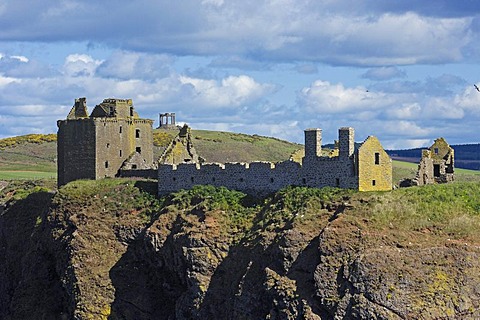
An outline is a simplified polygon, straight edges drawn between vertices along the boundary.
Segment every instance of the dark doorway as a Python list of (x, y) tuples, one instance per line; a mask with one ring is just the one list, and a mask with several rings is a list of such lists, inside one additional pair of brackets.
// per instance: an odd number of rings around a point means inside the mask
[(434, 177), (440, 177), (440, 165), (438, 164), (434, 164)]

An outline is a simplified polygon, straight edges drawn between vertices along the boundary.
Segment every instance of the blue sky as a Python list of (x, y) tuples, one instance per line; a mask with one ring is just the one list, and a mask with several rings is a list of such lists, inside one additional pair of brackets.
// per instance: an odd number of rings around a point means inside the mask
[(304, 128), (321, 127), (325, 144), (336, 139), (338, 127), (351, 126), (356, 129), (356, 141), (362, 141), (369, 135), (376, 135), (386, 148), (409, 148), (429, 145), (436, 137), (444, 136), (451, 144), (479, 143), (480, 94), (473, 85), (480, 85), (480, 2), (475, 0), (427, 1), (401, 0), (272, 0), (268, 1), (250, 0), (157, 0), (103, 1), (83, 0), (0, 0), (0, 138), (31, 133), (56, 133), (56, 120), (65, 118), (76, 97), (85, 97), (90, 110), (105, 98), (132, 98), (140, 116), (158, 120), (158, 113), (176, 112), (178, 120), (198, 129), (224, 130), (271, 136), (302, 143)]

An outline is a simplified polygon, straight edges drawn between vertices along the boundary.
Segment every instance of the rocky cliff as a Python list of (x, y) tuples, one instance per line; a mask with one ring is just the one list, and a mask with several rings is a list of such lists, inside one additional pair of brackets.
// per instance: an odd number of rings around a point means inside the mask
[[(288, 188), (266, 199), (251, 199), (240, 193), (221, 188), (201, 187), (176, 193), (164, 199), (158, 199), (148, 193), (151, 182), (121, 180), (75, 181), (52, 193), (49, 186), (27, 183), (3, 187), (0, 221), (0, 319), (418, 319), (480, 319), (480, 252), (476, 233), (460, 227), (460, 216), (451, 216), (446, 220), (408, 227), (404, 222), (410, 217), (382, 219), (378, 212), (395, 205), (397, 191), (385, 194), (365, 194), (335, 189)], [(473, 211), (464, 215), (468, 225), (478, 226), (478, 202), (471, 203), (471, 198), (466, 202)], [(461, 190), (444, 185), (461, 198)], [(421, 215), (419, 209), (411, 214)]]

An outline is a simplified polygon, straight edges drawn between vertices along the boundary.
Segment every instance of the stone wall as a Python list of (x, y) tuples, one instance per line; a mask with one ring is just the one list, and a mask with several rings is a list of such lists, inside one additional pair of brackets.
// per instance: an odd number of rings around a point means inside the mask
[(96, 178), (111, 177), (115, 177), (125, 161), (130, 158), (137, 152), (141, 159), (137, 159), (138, 165), (138, 169), (144, 168), (146, 164), (151, 167), (153, 163), (153, 137), (151, 128), (153, 121), (144, 119), (127, 119), (105, 118), (94, 118), (97, 148), (96, 149)]
[[(305, 156), (301, 164), (293, 161), (287, 161), (274, 164), (269, 162), (210, 164), (189, 163), (176, 165), (168, 164), (159, 165), (158, 176), (158, 190), (160, 195), (184, 189), (189, 189), (196, 185), (207, 185), (222, 186), (256, 195), (268, 194), (290, 185), (308, 186), (317, 188), (328, 186), (344, 188), (360, 189), (359, 180), (359, 168), (362, 173), (362, 191), (375, 190), (392, 190), (392, 165), (391, 160), (382, 147), (377, 138), (370, 137), (364, 142), (365, 146), (359, 149), (359, 153), (355, 153), (354, 146), (354, 128), (340, 128), (339, 133), (339, 155), (334, 157), (321, 157), (321, 129), (309, 129), (305, 131)], [(378, 160), (378, 165), (374, 162)]]
[(96, 148), (94, 123), (87, 118), (86, 119), (66, 120), (59, 120), (57, 123), (58, 128), (57, 139), (57, 164), (58, 186), (63, 185), (70, 181), (81, 179), (96, 179)]

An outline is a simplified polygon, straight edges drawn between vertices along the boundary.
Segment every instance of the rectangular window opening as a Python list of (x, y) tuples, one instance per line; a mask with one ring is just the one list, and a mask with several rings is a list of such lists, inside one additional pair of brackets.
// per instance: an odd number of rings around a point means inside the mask
[(135, 136), (136, 138), (140, 138), (140, 129), (136, 129)]
[(376, 165), (380, 164), (380, 155), (379, 153), (375, 153), (375, 163)]
[(376, 180), (372, 180), (372, 186), (375, 186), (376, 184)]
[(119, 150), (119, 156), (122, 157), (122, 150)]
[(136, 147), (136, 151), (137, 153), (141, 153), (141, 147)]
[(109, 166), (109, 165), (108, 161), (105, 161), (105, 168), (108, 168)]
[(122, 126), (120, 126), (119, 129), (119, 133), (122, 133)]

